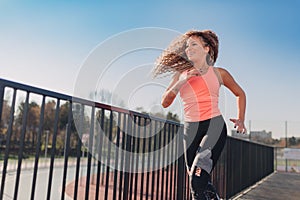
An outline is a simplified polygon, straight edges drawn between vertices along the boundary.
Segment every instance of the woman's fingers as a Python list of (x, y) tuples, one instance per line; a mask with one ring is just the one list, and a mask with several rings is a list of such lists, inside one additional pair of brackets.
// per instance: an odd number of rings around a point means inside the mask
[(247, 131), (243, 122), (237, 119), (232, 119), (231, 117), (230, 121), (234, 123), (234, 128), (237, 128), (237, 132), (240, 133), (246, 133)]
[(234, 123), (236, 123), (237, 119), (232, 119), (231, 117), (230, 121)]
[(235, 119), (230, 119), (230, 121), (234, 123), (234, 127), (235, 129), (237, 125), (237, 121), (239, 120)]

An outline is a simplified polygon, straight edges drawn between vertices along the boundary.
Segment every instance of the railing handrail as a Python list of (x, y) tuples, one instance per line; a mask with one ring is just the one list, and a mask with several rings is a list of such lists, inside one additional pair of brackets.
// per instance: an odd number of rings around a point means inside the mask
[(256, 144), (262, 146), (273, 148), (276, 146), (268, 144), (257, 142), (259, 141), (249, 140), (251, 141), (247, 140), (244, 139), (231, 136), (227, 136), (236, 140), (239, 140), (244, 142)]
[(5, 87), (10, 87), (19, 90), (23, 90), (32, 93), (38, 94), (44, 96), (60, 99), (63, 99), (72, 102), (81, 103), (87, 105), (105, 109), (108, 110), (115, 111), (123, 113), (137, 116), (149, 119), (153, 119), (157, 121), (171, 123), (169, 124), (174, 124), (182, 126), (184, 125), (178, 122), (166, 119), (164, 119), (154, 116), (147, 114), (134, 111), (116, 106), (110, 105), (103, 103), (86, 99), (69, 95), (64, 94), (45, 89), (32, 86), (22, 83), (20, 83), (0, 78), (0, 86)]

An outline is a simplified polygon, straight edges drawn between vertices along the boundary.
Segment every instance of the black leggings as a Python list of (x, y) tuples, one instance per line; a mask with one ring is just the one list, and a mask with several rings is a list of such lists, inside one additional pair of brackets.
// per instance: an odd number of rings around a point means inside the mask
[[(191, 190), (193, 199), (205, 199), (204, 192), (207, 186), (210, 181), (210, 174), (214, 167), (222, 151), (226, 141), (227, 134), (227, 130), (226, 125), (222, 116), (218, 116), (211, 119), (206, 120), (198, 122), (185, 122), (184, 131), (184, 154), (187, 167), (190, 172)], [(201, 172), (200, 176), (195, 173), (197, 168), (201, 168)]]

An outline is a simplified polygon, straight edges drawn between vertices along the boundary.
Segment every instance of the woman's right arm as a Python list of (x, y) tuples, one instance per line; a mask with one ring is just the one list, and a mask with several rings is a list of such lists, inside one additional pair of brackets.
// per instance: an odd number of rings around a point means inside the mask
[(194, 76), (199, 76), (200, 74), (198, 70), (194, 68), (193, 69), (187, 70), (186, 73), (182, 74), (183, 73), (177, 72), (175, 73), (172, 80), (170, 84), (163, 95), (161, 104), (162, 104), (163, 107), (166, 108), (171, 105), (173, 101), (178, 93), (181, 87), (186, 83), (188, 79)]
[(180, 73), (178, 72), (176, 72), (173, 77), (171, 82), (170, 83), (170, 84), (164, 93), (162, 97), (162, 101), (161, 103), (164, 108), (166, 108), (171, 105), (173, 101), (178, 93), (180, 89), (185, 82), (184, 80), (180, 80)]

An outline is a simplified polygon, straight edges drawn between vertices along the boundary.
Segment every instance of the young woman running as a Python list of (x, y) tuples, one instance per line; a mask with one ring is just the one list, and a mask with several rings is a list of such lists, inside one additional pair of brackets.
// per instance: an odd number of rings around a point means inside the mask
[(162, 98), (162, 106), (165, 108), (171, 105), (177, 94), (179, 93), (184, 107), (184, 154), (187, 168), (190, 178), (191, 193), (194, 200), (203, 199), (208, 199), (206, 191), (211, 187), (210, 180), (210, 175), (221, 153), (226, 141), (227, 133), (226, 125), (218, 106), (219, 96), (219, 89), (222, 84), (226, 87), (237, 97), (238, 115), (236, 119), (230, 119), (234, 124), (238, 132), (245, 133), (246, 129), (244, 124), (246, 103), (246, 94), (226, 69), (214, 66), (218, 56), (218, 49), (219, 43), (217, 35), (212, 30), (204, 30), (202, 31), (194, 30), (187, 32), (173, 42), (162, 54), (157, 61), (153, 73), (155, 77), (165, 73), (173, 73), (173, 77)]

